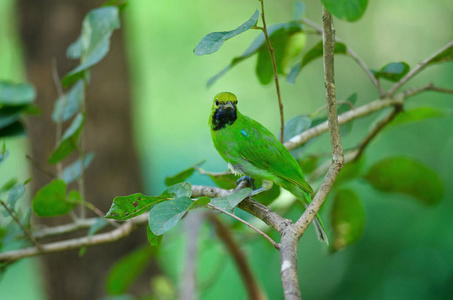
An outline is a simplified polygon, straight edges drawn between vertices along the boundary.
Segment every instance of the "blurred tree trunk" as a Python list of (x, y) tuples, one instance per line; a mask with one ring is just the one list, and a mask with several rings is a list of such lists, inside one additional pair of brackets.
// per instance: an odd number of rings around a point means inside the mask
[[(111, 43), (111, 49), (104, 61), (94, 67), (87, 95), (87, 119), (85, 133), (85, 151), (95, 151), (95, 159), (85, 173), (85, 192), (87, 200), (106, 213), (114, 197), (141, 191), (141, 179), (132, 139), (130, 99), (127, 68), (125, 59), (124, 46), (120, 31), (115, 31)], [(28, 80), (36, 86), (38, 94), (36, 104), (42, 111), (41, 116), (30, 118), (27, 128), (32, 142), (32, 157), (43, 164), (44, 168), (51, 169), (46, 162), (55, 145), (55, 126), (50, 118), (57, 95), (55, 85), (52, 80), (51, 60), (56, 59), (58, 66), (58, 73), (62, 76), (76, 66), (78, 62), (67, 59), (65, 55), (67, 47), (79, 36), (84, 16), (89, 10), (100, 6), (105, 1), (79, 0), (20, 0), (18, 10), (23, 44), (26, 62)], [(140, 230), (118, 243), (88, 248), (84, 257), (78, 257), (78, 250), (49, 255), (43, 258), (43, 266), (49, 299), (61, 300), (82, 299), (97, 299), (103, 295), (106, 275), (112, 264), (120, 257), (132, 249), (146, 242), (146, 233)], [(51, 179), (37, 169), (33, 169), (34, 193), (39, 188), (48, 183)], [(45, 220), (48, 225), (71, 221), (66, 217)], [(144, 287), (148, 288), (150, 280), (146, 278)]]

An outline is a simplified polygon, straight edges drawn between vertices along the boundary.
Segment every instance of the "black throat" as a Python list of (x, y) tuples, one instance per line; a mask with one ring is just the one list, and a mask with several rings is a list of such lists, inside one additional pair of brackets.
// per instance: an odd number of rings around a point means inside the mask
[(217, 108), (214, 113), (212, 117), (213, 130), (215, 131), (226, 127), (226, 125), (232, 125), (235, 121), (237, 118), (236, 108), (232, 109), (231, 108), (227, 109), (221, 108)]

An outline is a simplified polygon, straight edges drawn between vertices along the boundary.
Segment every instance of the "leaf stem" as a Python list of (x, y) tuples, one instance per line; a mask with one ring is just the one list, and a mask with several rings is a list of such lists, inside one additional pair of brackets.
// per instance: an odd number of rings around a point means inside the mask
[(283, 104), (281, 98), (280, 88), (279, 83), (278, 74), (275, 56), (275, 51), (271, 44), (267, 29), (265, 18), (264, 5), (264, 0), (260, 0), (261, 4), (261, 14), (263, 25), (263, 31), (270, 54), (272, 63), (272, 64), (274, 75), (274, 80), (276, 88), (277, 95), (280, 115), (280, 121), (281, 125), (280, 132), (280, 140), (282, 144), (284, 141), (284, 121)]

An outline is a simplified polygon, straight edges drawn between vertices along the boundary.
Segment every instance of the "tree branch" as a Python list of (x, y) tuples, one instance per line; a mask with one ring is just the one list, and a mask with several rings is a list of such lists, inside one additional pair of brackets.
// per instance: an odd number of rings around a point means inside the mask
[(423, 61), (417, 66), (404, 76), (403, 78), (393, 85), (387, 93), (387, 96), (390, 97), (403, 85), (422, 70), (438, 55), (444, 51), (448, 49), (453, 47), (453, 40), (446, 45), (431, 55)]
[(280, 140), (282, 144), (284, 141), (284, 121), (283, 104), (281, 98), (280, 88), (279, 83), (278, 74), (274, 50), (270, 42), (270, 38), (269, 38), (266, 24), (265, 20), (264, 5), (264, 0), (260, 0), (261, 4), (261, 9), (262, 13), (261, 14), (263, 25), (263, 31), (270, 54), (274, 74), (274, 78), (276, 89), (278, 101), (280, 116), (281, 127), (280, 130)]
[(249, 299), (258, 300), (262, 299), (260, 291), (258, 285), (252, 272), (243, 253), (237, 244), (234, 240), (230, 232), (226, 226), (222, 224), (218, 218), (212, 213), (205, 214), (209, 221), (215, 225), (217, 235), (221, 239), (232, 256), (235, 262), (242, 277), (248, 293)]
[(136, 227), (136, 225), (145, 224), (148, 220), (148, 214), (143, 214), (124, 223), (118, 228), (106, 233), (96, 234), (96, 235), (61, 241), (42, 245), (42, 252), (36, 247), (32, 247), (23, 249), (7, 251), (7, 252), (0, 253), (0, 262), (12, 262), (22, 258), (34, 256), (41, 254), (45, 254), (49, 253), (58, 252), (96, 245), (107, 243), (114, 242), (129, 235)]

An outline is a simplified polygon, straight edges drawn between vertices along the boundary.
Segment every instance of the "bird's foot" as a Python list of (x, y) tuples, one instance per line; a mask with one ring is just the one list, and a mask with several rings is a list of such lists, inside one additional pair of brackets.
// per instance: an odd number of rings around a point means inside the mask
[(244, 181), (246, 181), (250, 187), (251, 186), (255, 191), (256, 188), (254, 183), (254, 179), (248, 176), (244, 176), (240, 177), (237, 181), (237, 183), (238, 187), (240, 183)]

